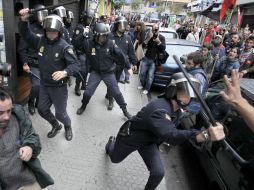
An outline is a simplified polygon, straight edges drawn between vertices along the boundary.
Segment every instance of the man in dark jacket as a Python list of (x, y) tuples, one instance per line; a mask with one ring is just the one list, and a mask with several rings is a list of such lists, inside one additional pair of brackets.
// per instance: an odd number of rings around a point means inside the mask
[(131, 68), (129, 63), (119, 47), (110, 40), (108, 39), (108, 35), (110, 32), (109, 25), (102, 23), (97, 23), (94, 28), (94, 38), (85, 41), (83, 45), (84, 52), (86, 56), (87, 60), (90, 65), (91, 71), (86, 89), (83, 95), (82, 106), (77, 110), (77, 114), (80, 115), (85, 111), (86, 107), (99, 84), (102, 80), (104, 82), (111, 93), (113, 97), (122, 110), (125, 117), (131, 118), (130, 114), (127, 110), (127, 105), (117, 83), (116, 78), (114, 74), (115, 66), (115, 61), (123, 65), (131, 71)]
[[(38, 101), (40, 84), (40, 80), (36, 77), (40, 75), (38, 60), (38, 56), (37, 51), (27, 44), (23, 38), (20, 38), (19, 44), (18, 47), (19, 59), (23, 67), (24, 71), (30, 74), (30, 78), (32, 85), (32, 86), (29, 97), (28, 106), (29, 113), (32, 115), (35, 113), (35, 107), (37, 107)], [(29, 19), (31, 31), (37, 35), (37, 36), (41, 36), (44, 35), (44, 31), (42, 27), (42, 23), (45, 17), (49, 15), (47, 10), (41, 10), (43, 11), (39, 11)], [(34, 9), (45, 8), (45, 6), (38, 4), (33, 7)]]
[[(28, 13), (29, 9), (23, 9), (19, 12), (21, 16), (21, 20), (19, 24), (19, 30), (21, 35), (28, 44), (38, 51), (38, 60), (40, 72), (40, 77), (41, 81), (38, 107), (38, 111), (40, 115), (52, 125), (52, 130), (48, 133), (47, 138), (53, 138), (60, 131), (63, 126), (59, 124), (58, 120), (64, 124), (65, 132), (65, 137), (68, 141), (72, 140), (72, 134), (71, 121), (66, 111), (67, 105), (68, 93), (66, 76), (73, 76), (78, 70), (78, 61), (76, 56), (71, 45), (61, 38), (61, 31), (63, 31), (63, 23), (61, 19), (58, 15), (52, 15), (48, 16), (44, 19), (43, 26), (45, 32), (45, 36), (39, 37), (30, 31), (27, 19), (29, 15)], [(51, 112), (50, 108), (53, 104), (55, 108), (55, 115)]]
[[(125, 35), (125, 30), (128, 23), (125, 17), (120, 16), (115, 20), (114, 25), (112, 32), (109, 36), (109, 39), (113, 41), (113, 43), (117, 45), (122, 51), (127, 58), (127, 59), (133, 67), (134, 71), (136, 68), (137, 62), (137, 58), (136, 58), (133, 45), (130, 37), (126, 34)], [(115, 72), (116, 80), (119, 81), (122, 73), (125, 68), (125, 65), (119, 64), (117, 61), (116, 63), (116, 67)], [(107, 108), (108, 110), (112, 110), (113, 108), (113, 98), (109, 90), (108, 88), (106, 97), (108, 98), (109, 102), (109, 104)], [(129, 74), (128, 77), (129, 79)]]
[[(177, 73), (172, 76), (171, 83), (166, 87), (164, 95), (160, 98), (152, 101), (138, 112), (136, 116), (124, 123), (120, 129), (116, 138), (112, 136), (106, 145), (106, 152), (113, 163), (119, 163), (125, 159), (130, 154), (135, 151), (138, 151), (145, 163), (150, 173), (148, 181), (145, 187), (145, 190), (154, 190), (160, 183), (164, 176), (164, 170), (158, 147), (161, 143), (166, 142), (172, 145), (178, 145), (190, 139), (195, 143), (199, 143), (210, 140), (215, 141), (222, 140), (225, 136), (223, 130), (223, 126), (219, 124), (203, 131), (199, 131), (195, 129), (187, 130), (180, 130), (176, 128), (180, 122), (181, 117), (183, 113), (181, 109), (189, 104), (191, 98), (195, 98), (193, 90), (182, 73)], [(191, 80), (198, 85), (197, 80), (191, 77)]]
[(37, 157), (41, 150), (41, 146), (39, 136), (35, 132), (32, 126), (31, 120), (28, 115), (25, 111), (23, 107), (19, 105), (13, 105), (11, 95), (4, 89), (0, 88), (0, 169), (0, 190), (16, 190), (20, 188), (31, 189), (35, 190), (39, 189), (44, 188), (54, 183), (53, 179), (42, 169), (39, 161)]
[(143, 89), (143, 94), (148, 94), (152, 85), (153, 79), (154, 79), (155, 65), (158, 55), (158, 53), (160, 53), (164, 51), (166, 47), (165, 41), (165, 37), (160, 34), (159, 33), (159, 27), (156, 23), (152, 28), (152, 32), (149, 32), (149, 38), (143, 43), (145, 47), (146, 45), (147, 50), (145, 56), (141, 62), (140, 67), (140, 71), (139, 75), (140, 81), (142, 86), (139, 87), (139, 89)]

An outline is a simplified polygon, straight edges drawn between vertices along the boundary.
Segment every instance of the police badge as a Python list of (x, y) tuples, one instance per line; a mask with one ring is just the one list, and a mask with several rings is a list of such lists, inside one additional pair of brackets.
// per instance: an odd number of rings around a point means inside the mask
[(96, 55), (96, 49), (94, 48), (92, 48), (92, 52), (91, 55)]

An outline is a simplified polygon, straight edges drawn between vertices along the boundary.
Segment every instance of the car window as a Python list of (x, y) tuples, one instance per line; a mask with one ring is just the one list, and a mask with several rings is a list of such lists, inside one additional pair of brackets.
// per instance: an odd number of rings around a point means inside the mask
[(167, 38), (172, 39), (176, 39), (177, 38), (177, 34), (173, 32), (160, 32), (161, 36), (162, 34), (167, 40)]
[(171, 63), (171, 64), (176, 62), (174, 61), (173, 56), (174, 55), (175, 55), (180, 59), (181, 56), (183, 55), (187, 55), (192, 52), (194, 52), (200, 49), (198, 48), (200, 47), (190, 46), (179, 45), (171, 44), (167, 44), (166, 46), (166, 50), (169, 55), (169, 57), (166, 62)]
[(235, 111), (233, 110), (232, 109), (226, 118), (224, 124), (224, 126), (226, 126), (228, 130), (227, 140), (232, 147), (238, 152), (238, 154), (246, 160), (250, 160), (254, 158), (254, 134), (243, 120), (241, 116)]
[(254, 134), (247, 125), (240, 115), (228, 104), (227, 104), (219, 94), (220, 90), (225, 90), (225, 86), (224, 82), (218, 82), (208, 90), (206, 101), (215, 119), (216, 120), (222, 122), (225, 127), (226, 127), (227, 134), (226, 139), (230, 146), (234, 148), (234, 149), (240, 156), (246, 160), (249, 160), (254, 158)]

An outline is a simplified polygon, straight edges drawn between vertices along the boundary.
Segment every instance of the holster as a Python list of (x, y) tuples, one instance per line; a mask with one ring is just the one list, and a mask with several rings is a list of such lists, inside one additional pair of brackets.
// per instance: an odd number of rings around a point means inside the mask
[(125, 122), (121, 127), (118, 133), (118, 135), (123, 136), (130, 136), (131, 135), (130, 131), (131, 123), (129, 120)]

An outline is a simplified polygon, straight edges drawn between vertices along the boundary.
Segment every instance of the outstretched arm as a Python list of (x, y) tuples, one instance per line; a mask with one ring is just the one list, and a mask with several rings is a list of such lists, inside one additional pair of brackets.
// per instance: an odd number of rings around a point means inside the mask
[(226, 102), (227, 102), (233, 106), (238, 113), (242, 116), (244, 120), (254, 133), (254, 107), (249, 104), (246, 99), (243, 98), (241, 94), (240, 84), (240, 80), (242, 76), (241, 74), (240, 76), (236, 70), (232, 70), (231, 74), (232, 80), (232, 82), (229, 81), (227, 76), (224, 76), (224, 81), (227, 87), (227, 91), (221, 91), (220, 93)]

